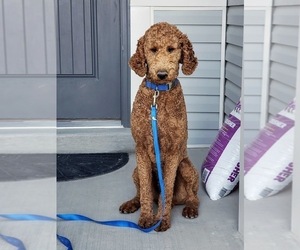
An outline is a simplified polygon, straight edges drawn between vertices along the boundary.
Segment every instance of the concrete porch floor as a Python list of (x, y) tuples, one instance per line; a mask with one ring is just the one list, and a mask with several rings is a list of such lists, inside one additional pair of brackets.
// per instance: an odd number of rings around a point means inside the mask
[[(53, 129), (51, 124), (47, 124), (45, 129), (34, 129), (30, 123), (25, 131), (18, 126), (1, 130), (0, 153), (60, 153), (125, 152), (129, 152), (130, 159), (127, 165), (117, 171), (104, 175), (75, 181), (55, 183), (55, 178), (48, 178), (36, 180), (0, 183), (0, 194), (6, 200), (5, 205), (0, 209), (2, 213), (33, 213), (47, 215), (55, 218), (55, 213), (79, 213), (98, 220), (115, 220), (120, 219), (138, 222), (139, 211), (133, 214), (125, 215), (119, 213), (118, 208), (121, 203), (131, 198), (135, 192), (131, 176), (135, 165), (134, 144), (129, 130), (114, 125), (106, 128), (70, 129)], [(237, 230), (238, 202), (238, 191), (220, 201), (211, 201), (201, 186), (198, 194), (201, 202), (199, 218), (192, 220), (184, 219), (181, 214), (182, 206), (174, 207), (172, 213), (172, 227), (167, 232), (161, 233), (152, 232), (148, 234), (132, 229), (108, 227), (84, 222), (57, 222), (57, 233), (66, 236), (72, 241), (74, 249), (83, 250), (101, 249), (106, 250), (137, 250), (146, 249), (195, 250), (199, 249), (210, 250), (239, 250), (244, 248), (241, 237)], [(29, 249), (40, 250), (53, 250), (53, 243), (59, 250), (66, 249), (61, 244), (55, 241), (55, 223), (29, 222), (11, 222), (1, 221), (1, 233), (21, 238)], [(198, 170), (208, 149), (202, 149), (190, 149), (189, 154)], [(12, 247), (0, 241), (1, 249), (10, 250)], [(43, 234), (39, 234), (39, 230), (43, 230)]]
[[(138, 222), (139, 211), (133, 214), (125, 215), (119, 213), (118, 208), (121, 203), (131, 198), (134, 194), (135, 190), (131, 177), (135, 164), (134, 145), (129, 129), (125, 129), (115, 126), (108, 128), (70, 129), (62, 129), (57, 131), (50, 126), (46, 129), (37, 129), (27, 128), (26, 131), (17, 128), (0, 130), (0, 153), (59, 153), (125, 152), (130, 152), (130, 159), (127, 165), (117, 171), (101, 176), (76, 181), (56, 183), (53, 177), (29, 181), (7, 182), (0, 182), (0, 196), (4, 202), (1, 206), (0, 213), (35, 213), (55, 217), (56, 213), (80, 213), (97, 220), (115, 220), (120, 219)], [(92, 250), (96, 249), (111, 250), (117, 249), (132, 250), (148, 249), (193, 250), (201, 249), (206, 250), (279, 250), (284, 249), (295, 250), (300, 249), (298, 244), (289, 231), (288, 212), (283, 217), (280, 212), (281, 208), (278, 204), (290, 203), (290, 189), (258, 203), (245, 202), (245, 244), (237, 231), (238, 217), (238, 190), (218, 201), (211, 201), (201, 185), (199, 191), (200, 203), (200, 214), (198, 218), (193, 220), (187, 220), (181, 216), (182, 206), (174, 207), (172, 211), (172, 227), (167, 232), (161, 233), (152, 232), (147, 234), (131, 229), (109, 227), (83, 222), (57, 222), (57, 232), (69, 238), (72, 242), (75, 250)], [(32, 222), (7, 222), (1, 220), (0, 233), (22, 238), (30, 250), (53, 250), (56, 245), (58, 250), (66, 249), (55, 240), (56, 228), (55, 223)], [(204, 148), (189, 149), (190, 157), (194, 164), (199, 169), (208, 149)], [(0, 250), (6, 250), (14, 249), (0, 240)], [(264, 218), (276, 218), (276, 223), (270, 223)], [(290, 205), (286, 205), (283, 211), (288, 211)]]
[[(238, 193), (237, 191), (221, 200), (217, 201), (211, 201), (201, 186), (199, 191), (200, 203), (200, 214), (197, 219), (189, 220), (182, 217), (181, 212), (184, 206), (177, 206), (172, 209), (172, 227), (167, 231), (162, 233), (152, 232), (147, 234), (133, 229), (117, 228), (82, 222), (58, 222), (58, 233), (71, 239), (75, 249), (85, 249), (90, 250), (94, 249), (113, 250), (149, 250), (154, 249), (185, 250), (238, 250), (243, 249), (243, 245), (241, 237), (237, 230), (238, 202)], [(119, 213), (118, 208), (121, 203), (133, 197), (135, 190), (131, 177), (133, 169), (135, 165), (135, 158), (134, 154), (130, 154), (130, 159), (128, 164), (122, 168), (112, 173), (97, 177), (81, 180), (69, 182), (60, 182), (57, 186), (57, 201), (58, 213), (75, 213), (84, 214), (92, 218), (99, 220), (129, 220), (134, 222), (138, 222), (139, 211), (133, 214), (125, 215)], [(207, 149), (190, 149), (189, 153), (192, 160), (197, 168), (202, 163), (202, 159), (206, 155)], [(57, 249), (60, 250), (65, 249), (58, 244)]]

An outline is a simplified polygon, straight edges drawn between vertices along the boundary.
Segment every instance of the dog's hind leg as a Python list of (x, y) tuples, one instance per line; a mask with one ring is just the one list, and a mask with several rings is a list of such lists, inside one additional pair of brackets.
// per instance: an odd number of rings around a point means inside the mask
[(198, 217), (199, 198), (198, 198), (197, 194), (199, 186), (199, 175), (197, 171), (188, 157), (187, 157), (182, 160), (182, 161), (179, 166), (178, 172), (179, 171), (185, 183), (186, 195), (187, 195), (185, 205), (186, 205), (183, 210), (182, 215), (186, 218), (194, 218)]
[(128, 213), (132, 213), (136, 211), (140, 208), (140, 188), (138, 172), (137, 166), (134, 170), (133, 175), (132, 175), (134, 183), (136, 187), (137, 192), (135, 197), (132, 199), (122, 204), (119, 209), (120, 212), (123, 213), (127, 214)]

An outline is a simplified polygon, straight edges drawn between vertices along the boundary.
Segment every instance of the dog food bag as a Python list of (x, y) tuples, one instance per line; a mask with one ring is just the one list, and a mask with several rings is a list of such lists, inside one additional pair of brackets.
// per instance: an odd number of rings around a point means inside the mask
[(245, 149), (245, 168), (244, 187), (245, 197), (249, 200), (255, 200), (276, 194), (292, 181), (293, 163), (293, 156), (294, 126), (295, 100), (293, 100), (285, 109), (280, 112), (266, 124), (266, 126), (260, 131), (258, 135)]
[(234, 110), (228, 116), (222, 126), (216, 138), (212, 144), (202, 165), (202, 180), (209, 197), (213, 200), (217, 200), (229, 194), (238, 183), (239, 177), (240, 137), (240, 117), (241, 105), (239, 101)]

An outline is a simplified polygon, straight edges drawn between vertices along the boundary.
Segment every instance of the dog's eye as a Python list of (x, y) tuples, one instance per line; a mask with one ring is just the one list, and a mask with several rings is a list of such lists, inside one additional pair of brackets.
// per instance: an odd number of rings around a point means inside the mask
[(151, 52), (156, 53), (157, 52), (157, 48), (155, 47), (154, 47), (150, 49)]
[(170, 54), (171, 53), (176, 49), (172, 47), (168, 47), (167, 50)]

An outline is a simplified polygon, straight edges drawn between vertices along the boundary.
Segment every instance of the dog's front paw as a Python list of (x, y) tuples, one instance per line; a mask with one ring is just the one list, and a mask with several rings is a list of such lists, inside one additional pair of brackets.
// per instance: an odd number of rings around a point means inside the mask
[(170, 219), (163, 219), (160, 224), (155, 230), (155, 231), (159, 232), (163, 232), (170, 228), (171, 227), (171, 223)]
[(136, 211), (140, 208), (140, 203), (138, 199), (133, 199), (131, 200), (130, 200), (122, 204), (119, 209), (120, 212), (125, 214), (132, 213)]
[(138, 225), (142, 228), (151, 228), (149, 227), (153, 226), (154, 222), (153, 216), (147, 216), (143, 215), (143, 217), (141, 214), (140, 220), (139, 218)]
[(198, 208), (187, 206), (183, 209), (182, 216), (186, 218), (193, 219), (198, 217)]

